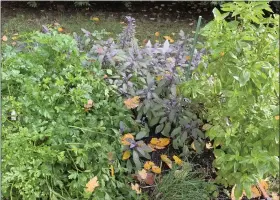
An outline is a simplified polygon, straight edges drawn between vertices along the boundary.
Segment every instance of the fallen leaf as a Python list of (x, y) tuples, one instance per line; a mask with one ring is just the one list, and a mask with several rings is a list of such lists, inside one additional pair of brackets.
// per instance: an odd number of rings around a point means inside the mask
[(159, 37), (160, 35), (159, 31), (158, 33), (157, 31), (155, 34), (156, 37)]
[(85, 111), (88, 112), (93, 106), (93, 102), (90, 98), (90, 100), (88, 100), (87, 104), (84, 105)]
[(13, 35), (12, 40), (17, 40), (18, 37), (14, 36)]
[(152, 169), (150, 168), (155, 165), (152, 161), (146, 161), (144, 165), (144, 169), (148, 170)]
[(144, 169), (140, 170), (142, 171), (138, 171), (138, 174), (141, 179), (144, 180), (147, 178), (147, 171)]
[(152, 171), (157, 174), (160, 174), (161, 172), (161, 168), (157, 166), (152, 166)]
[(196, 149), (194, 145), (194, 142), (192, 142), (191, 146), (196, 152)]
[(124, 145), (130, 145), (134, 140), (134, 136), (131, 134), (130, 133), (123, 135), (123, 137), (121, 139), (121, 143)]
[(99, 184), (97, 176), (93, 177), (86, 185), (86, 191), (88, 192), (92, 192), (96, 189), (95, 188), (99, 186)]
[(158, 149), (162, 149), (166, 147), (170, 142), (170, 138), (152, 138), (150, 142), (151, 146), (154, 148)]
[(168, 155), (164, 155), (164, 154), (160, 156), (162, 161), (167, 164), (170, 169), (172, 168), (172, 161), (166, 156)]
[(225, 54), (226, 53), (222, 52), (221, 51), (220, 56), (224, 56)]
[(4, 35), (2, 38), (2, 41), (6, 42), (8, 40), (7, 36)]
[(98, 17), (95, 17), (91, 18), (92, 21), (99, 22), (100, 20)]
[(110, 173), (113, 178), (114, 175), (114, 169), (113, 165), (110, 165)]
[(58, 32), (63, 32), (65, 30), (63, 28), (59, 27), (58, 30)]
[(276, 118), (274, 119), (279, 120), (279, 115), (274, 117)]
[(155, 40), (155, 43), (159, 43), (159, 40)]
[(135, 191), (136, 191), (137, 194), (141, 194), (141, 189), (139, 185), (140, 184), (135, 183), (137, 184), (132, 184), (131, 182), (131, 189)]
[(140, 97), (138, 96), (134, 96), (136, 97), (130, 98), (124, 101), (125, 106), (129, 109), (132, 109), (138, 107), (140, 102)]
[(190, 56), (186, 56), (186, 60), (189, 61), (190, 60)]
[(128, 160), (130, 157), (131, 156), (131, 152), (129, 150), (125, 150), (127, 151), (124, 151), (122, 158), (122, 160)]
[(252, 197), (255, 198), (262, 196), (261, 195), (261, 193), (258, 188), (254, 185), (252, 186), (251, 187)]
[(151, 185), (155, 184), (154, 183), (154, 181), (155, 177), (153, 173), (147, 173), (147, 176), (145, 180), (144, 180), (146, 184)]
[(182, 166), (183, 162), (178, 156), (174, 155), (173, 154), (173, 158), (175, 162), (175, 163), (181, 166)]
[(211, 143), (209, 142), (207, 143), (206, 144), (206, 148), (209, 149), (213, 148)]

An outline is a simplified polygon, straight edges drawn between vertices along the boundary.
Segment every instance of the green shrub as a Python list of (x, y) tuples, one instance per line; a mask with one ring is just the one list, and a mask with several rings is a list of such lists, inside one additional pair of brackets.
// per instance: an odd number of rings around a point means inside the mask
[[(107, 86), (103, 79), (103, 73), (98, 62), (93, 63), (87, 69), (82, 66), (81, 60), (85, 56), (79, 53), (76, 42), (72, 37), (54, 32), (46, 34), (36, 32), (22, 36), (18, 46), (14, 47), (8, 46), (3, 46), (2, 66), (2, 135), (3, 142), (2, 173), (2, 191), (4, 197), (16, 199), (108, 199), (136, 199), (136, 193), (131, 190), (128, 183), (129, 179), (126, 174), (126, 169), (122, 167), (119, 161), (121, 154), (120, 135), (118, 130), (120, 121), (126, 122), (130, 127), (134, 127), (131, 115), (123, 105), (123, 101), (112, 88)], [(99, 179), (99, 185), (92, 194), (85, 192), (86, 183), (95, 176)], [(110, 170), (112, 164), (116, 172), (113, 177)], [(113, 158), (107, 158), (109, 152), (113, 152)]]
[[(204, 27), (201, 34), (205, 37), (204, 47), (206, 47), (208, 52), (198, 69), (193, 75), (195, 79), (181, 85), (180, 90), (187, 97), (192, 96), (196, 101), (204, 104), (206, 111), (205, 116), (209, 122), (207, 134), (214, 142), (215, 166), (218, 170), (216, 180), (226, 186), (237, 184), (236, 195), (240, 198), (243, 188), (250, 197), (250, 186), (260, 180), (279, 172), (279, 123), (278, 119), (279, 113), (279, 15), (272, 15), (267, 18), (263, 17), (263, 10), (271, 12), (267, 2), (236, 2), (223, 4), (221, 9), (227, 13), (221, 13), (216, 9), (212, 10), (216, 18)], [(226, 21), (225, 17), (231, 17), (231, 21)]]

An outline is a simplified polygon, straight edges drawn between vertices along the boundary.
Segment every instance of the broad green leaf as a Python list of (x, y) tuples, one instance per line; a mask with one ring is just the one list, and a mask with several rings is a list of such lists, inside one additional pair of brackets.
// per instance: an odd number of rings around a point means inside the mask
[(165, 137), (169, 137), (169, 135), (171, 128), (171, 122), (167, 122), (164, 127), (163, 132), (162, 130), (162, 135), (167, 136)]

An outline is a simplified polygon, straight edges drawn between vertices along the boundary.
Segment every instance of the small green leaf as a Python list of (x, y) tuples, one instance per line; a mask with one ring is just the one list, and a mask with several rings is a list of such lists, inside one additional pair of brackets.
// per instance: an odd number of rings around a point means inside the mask
[(141, 162), (139, 158), (139, 153), (138, 155), (137, 151), (133, 150), (133, 160), (136, 166), (136, 169), (139, 170), (141, 169)]
[(142, 138), (146, 137), (147, 133), (148, 132), (140, 131), (136, 136), (136, 140), (142, 139)]
[(107, 69), (106, 71), (108, 75), (112, 75), (112, 73), (113, 73), (111, 69)]
[(163, 132), (162, 130), (162, 135), (163, 135), (167, 137), (169, 137), (169, 135), (171, 128), (171, 123), (169, 122), (167, 122), (164, 127)]
[(164, 124), (161, 124), (157, 126), (155, 130), (156, 135), (157, 134), (161, 132), (164, 127)]
[(173, 137), (180, 133), (181, 131), (181, 127), (178, 127), (174, 129), (171, 134), (171, 137)]

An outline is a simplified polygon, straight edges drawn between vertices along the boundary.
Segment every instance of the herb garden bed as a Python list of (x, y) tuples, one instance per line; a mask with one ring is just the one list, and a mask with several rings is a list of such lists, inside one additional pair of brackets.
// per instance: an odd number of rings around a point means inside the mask
[(158, 31), (154, 36), (165, 40), (153, 43), (149, 40), (141, 47), (136, 37), (136, 20), (130, 16), (126, 16), (126, 26), (118, 38), (103, 39), (108, 32), (91, 32), (82, 28), (83, 35), (77, 34), (65, 34), (58, 23), (46, 25), (39, 31), (17, 35), (12, 45), (6, 44), (9, 38), (2, 36), (2, 137), (3, 141), (2, 174), (3, 199), (70, 199), (116, 200), (133, 199), (143, 200), (156, 199), (164, 200), (241, 199), (279, 198), (276, 178), (279, 170), (279, 101), (279, 59), (279, 16), (274, 14), (268, 17), (263, 16), (263, 10), (273, 13), (267, 2), (235, 2), (223, 4), (220, 12), (216, 7), (213, 11), (214, 19), (198, 32), (204, 41), (196, 44), (190, 35), (180, 31), (176, 40), (171, 36), (163, 35)]

